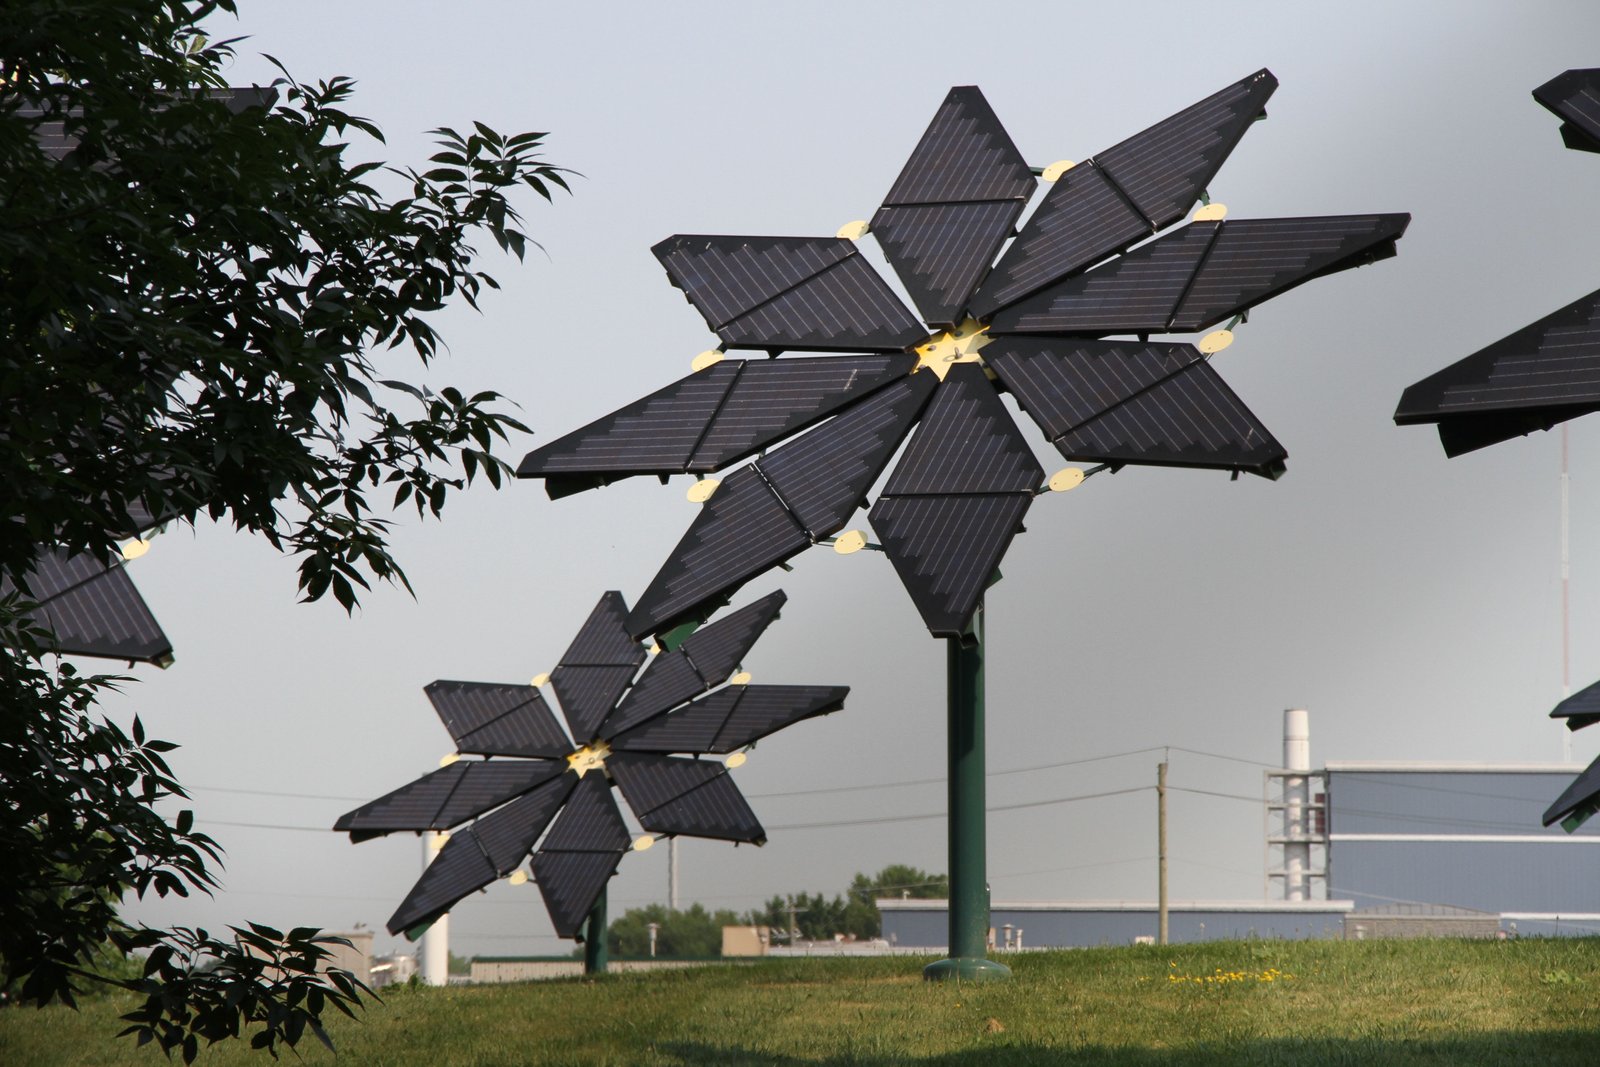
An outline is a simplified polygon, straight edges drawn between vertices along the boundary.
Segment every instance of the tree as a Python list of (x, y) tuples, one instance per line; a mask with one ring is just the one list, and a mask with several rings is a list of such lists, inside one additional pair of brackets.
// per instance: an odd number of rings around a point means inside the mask
[(608, 926), (608, 949), (616, 956), (628, 958), (650, 957), (650, 923), (658, 924), (655, 956), (659, 958), (711, 958), (721, 956), (721, 927), (739, 925), (739, 918), (732, 910), (722, 909), (710, 914), (701, 904), (695, 903), (686, 910), (671, 910), (659, 904), (629, 910)]
[(845, 894), (829, 899), (822, 894), (798, 893), (787, 897), (774, 896), (762, 907), (746, 914), (746, 924), (771, 927), (781, 938), (789, 935), (792, 908), (794, 925), (802, 939), (823, 940), (839, 934), (860, 939), (876, 938), (881, 934), (881, 918), (873, 901), (881, 897), (906, 895), (916, 898), (944, 898), (948, 896), (948, 876), (932, 874), (908, 865), (891, 864), (872, 876), (857, 872)]
[(97, 697), (120, 679), (82, 675), (50, 658), (51, 635), (27, 623), (26, 575), (40, 545), (106, 556), (148, 515), (165, 521), (225, 520), (300, 558), (299, 583), (307, 601), (331, 594), (348, 612), (373, 578), (406, 583), (386, 541), (389, 507), (437, 517), (450, 494), (481, 477), (497, 487), (510, 470), (494, 448), (521, 425), (497, 408), (498, 395), (411, 385), (395, 362), (407, 353), (426, 366), (441, 344), (429, 317), (455, 297), (473, 305), (494, 279), (478, 267), (473, 240), (483, 234), (520, 259), (529, 241), (510, 197), (519, 186), (549, 198), (562, 173), (538, 157), (544, 135), (436, 129), (439, 148), (424, 171), (351, 159), (353, 139), (383, 140), (374, 125), (343, 110), (353, 86), (343, 77), (305, 85), (284, 74), (273, 95), (228, 93), (222, 77), (231, 44), (205, 40), (202, 20), (235, 12), (234, 0), (16, 0), (0, 28), (0, 390), (11, 402), (0, 419), (0, 577), (24, 587), (0, 601), (0, 805), (1, 876), (0, 987), (35, 1003), (66, 1000), (96, 975), (89, 963), (105, 942), (148, 952), (144, 976), (126, 983), (148, 997), (127, 1031), (193, 1058), (198, 1046), (260, 1023), (253, 1045), (294, 1044), (329, 1005), (348, 1012), (360, 992), (343, 978), (321, 975), (326, 940), (316, 931), (250, 927), (218, 939), (203, 931), (127, 930), (115, 918), (124, 893), (184, 894), (209, 887), (220, 850), (183, 812), (171, 825), (152, 808), (183, 793), (162, 758), (173, 747), (96, 714)]

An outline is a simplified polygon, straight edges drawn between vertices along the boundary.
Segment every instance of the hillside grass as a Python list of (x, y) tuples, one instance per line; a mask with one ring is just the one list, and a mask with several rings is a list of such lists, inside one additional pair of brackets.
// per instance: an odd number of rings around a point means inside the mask
[[(1026, 954), (1006, 957), (1015, 974), (1008, 983), (933, 985), (920, 979), (921, 960), (911, 958), (791, 960), (511, 985), (396, 990), (368, 1008), (362, 1022), (339, 1021), (330, 1029), (340, 1052), (335, 1058), (308, 1037), (299, 1048), (305, 1063), (386, 1067), (498, 1067), (504, 1065), (904, 1065), (1019, 1067), (1026, 1065), (1363, 1065), (1594, 1064), (1600, 1061), (1600, 938), (1508, 941), (1222, 942), (1161, 948), (1146, 946)], [(113, 1037), (127, 1000), (107, 997), (85, 1002), (84, 1010), (13, 1008), (0, 1010), (0, 1062), (9, 1067), (91, 1066), (164, 1063), (159, 1053)], [(203, 1051), (198, 1063), (220, 1066), (268, 1061), (237, 1046)]]

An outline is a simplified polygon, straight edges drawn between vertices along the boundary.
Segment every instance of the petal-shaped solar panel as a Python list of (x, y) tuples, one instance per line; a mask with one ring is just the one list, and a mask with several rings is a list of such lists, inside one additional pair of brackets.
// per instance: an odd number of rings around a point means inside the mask
[(1106, 334), (1201, 330), (1311, 279), (1391, 256), (1410, 219), (1406, 214), (1247, 220), (1192, 224), (1138, 248), (1104, 266), (1051, 287), (996, 314), (991, 325), (996, 333)]
[(333, 829), (350, 832), (352, 840), (362, 840), (396, 831), (446, 830), (533, 789), (561, 774), (566, 768), (564, 761), (522, 759), (498, 761), (457, 761), (340, 816)]
[(1553, 426), (1600, 408), (1600, 294), (1598, 290), (1406, 388), (1394, 416), (1397, 424), (1437, 423), (1446, 454), (1453, 456)]
[(1018, 492), (1031, 494), (1042, 482), (1045, 474), (980, 366), (975, 363), (954, 364), (928, 407), (905, 452), (883, 490), (883, 496)]
[(984, 350), (985, 361), (1067, 459), (1109, 463), (1212, 468), (1246, 471), (1272, 478), (1282, 473), (1286, 452), (1193, 346), (1185, 344), (1074, 340), (1005, 336)]
[(973, 86), (952, 88), (870, 225), (925, 321), (954, 325), (1037, 185), (1031, 171), (979, 90)]
[(665, 630), (703, 604), (737, 588), (750, 578), (843, 528), (898, 447), (937, 383), (932, 374), (917, 373), (899, 380), (816, 429), (729, 476), (701, 510), (693, 524), (634, 607), (627, 629), (637, 635)]
[(930, 632), (937, 637), (961, 637), (1012, 539), (1021, 530), (1022, 520), (1033, 498), (1029, 493), (881, 497), (870, 510), (870, 522)]
[(554, 498), (644, 473), (664, 474), (714, 471), (750, 455), (770, 443), (797, 432), (909, 372), (917, 361), (907, 354), (842, 357), (803, 357), (774, 361), (723, 360), (583, 428), (527, 454), (518, 469), (518, 477), (545, 477), (547, 492)]
[(425, 687), (425, 692), (462, 753), (560, 758), (571, 752), (571, 745), (538, 690), (530, 685), (499, 684), (438, 680)]
[(1564, 143), (1569, 148), (1600, 153), (1600, 69), (1573, 69), (1564, 72), (1532, 91), (1536, 100), (1563, 120), (1561, 131)]
[(844, 687), (771, 685), (736, 685), (725, 688), (651, 720), (612, 739), (612, 749), (619, 751), (668, 753), (685, 752), (728, 753), (744, 747), (800, 720), (840, 710), (848, 690)]
[(999, 263), (974, 302), (973, 313), (982, 318), (1129, 246), (1185, 216), (1252, 123), (1264, 114), (1265, 103), (1279, 84), (1269, 71), (1260, 70), (1066, 172), (1051, 188), (1041, 205)]
[(645, 829), (661, 834), (679, 834), (760, 844), (765, 840), (764, 830), (720, 762), (686, 759), (632, 756), (618, 754), (608, 764), (621, 791)]
[[(107, 564), (86, 553), (71, 555), (57, 549), (42, 549), (26, 579), (26, 596), (39, 605), (29, 616), (31, 621), (53, 632), (54, 646), (60, 653), (164, 664), (172, 662), (172, 646), (119, 560)], [(0, 597), (18, 591), (10, 580), (0, 579)]]
[(610, 785), (601, 774), (585, 774), (532, 859), (533, 872), (557, 933), (564, 937), (577, 937), (584, 921), (630, 846), (630, 838), (611, 794)]
[(466, 896), (486, 886), (519, 866), (577, 783), (576, 776), (563, 774), (451, 836), (386, 924), (391, 934), (398, 934), (432, 922)]
[(1567, 719), (1568, 728), (1575, 731), (1600, 722), (1600, 682), (1597, 682), (1562, 700), (1550, 713), (1551, 718)]
[(780, 590), (696, 631), (674, 652), (660, 654), (600, 729), (607, 740), (727, 680), (762, 633), (776, 618), (787, 596)]
[(1560, 820), (1570, 833), (1600, 809), (1600, 758), (1597, 758), (1561, 795), (1544, 813), (1542, 821), (1545, 826), (1549, 826)]
[(727, 347), (770, 350), (861, 351), (898, 352), (919, 341), (926, 332), (849, 241), (841, 238), (753, 237), (678, 235), (657, 244), (652, 251)]
[(613, 591), (604, 593), (550, 678), (575, 739), (587, 740), (598, 736), (599, 727), (647, 657), (645, 650), (626, 633), (625, 624), (628, 609), (620, 593)]

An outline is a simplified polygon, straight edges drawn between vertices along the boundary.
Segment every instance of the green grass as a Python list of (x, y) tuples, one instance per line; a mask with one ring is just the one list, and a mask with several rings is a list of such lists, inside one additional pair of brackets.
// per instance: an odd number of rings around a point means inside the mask
[[(339, 1057), (303, 1042), (304, 1062), (372, 1067), (491, 1067), (528, 1064), (632, 1065), (906, 1065), (1021, 1067), (1025, 1065), (1365, 1065), (1594, 1064), (1600, 1061), (1600, 939), (1508, 941), (1230, 942), (1168, 948), (1138, 947), (1030, 954), (1009, 958), (1015, 977), (1006, 983), (958, 986), (923, 983), (918, 959), (801, 960), (515, 985), (398, 990), (367, 1010), (364, 1021), (333, 1026)], [(0, 1011), (0, 1062), (9, 1067), (86, 1066), (163, 1063), (159, 1054), (112, 1038), (124, 1002), (105, 997), (81, 1010), (16, 1008)], [(200, 1056), (207, 1066), (267, 1062), (239, 1048), (217, 1048)]]

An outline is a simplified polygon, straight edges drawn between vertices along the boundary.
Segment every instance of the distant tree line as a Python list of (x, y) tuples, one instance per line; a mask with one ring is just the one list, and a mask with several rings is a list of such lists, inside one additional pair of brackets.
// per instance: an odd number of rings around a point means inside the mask
[(846, 891), (830, 898), (823, 893), (802, 892), (773, 896), (760, 907), (740, 914), (728, 908), (709, 912), (698, 903), (677, 912), (659, 904), (628, 910), (608, 927), (608, 950), (619, 958), (650, 956), (650, 924), (656, 924), (656, 957), (660, 958), (706, 958), (720, 955), (723, 926), (753, 926), (770, 928), (773, 943), (787, 943), (792, 931), (802, 940), (831, 940), (837, 935), (858, 939), (873, 939), (881, 934), (880, 916), (873, 901), (881, 897), (947, 898), (949, 877), (901, 864), (891, 864), (873, 875), (856, 873)]

